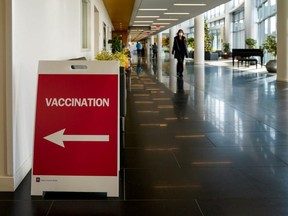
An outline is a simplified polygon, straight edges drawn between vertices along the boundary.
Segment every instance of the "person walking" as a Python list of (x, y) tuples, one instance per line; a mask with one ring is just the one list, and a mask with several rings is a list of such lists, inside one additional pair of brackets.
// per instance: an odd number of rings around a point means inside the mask
[(138, 41), (136, 45), (137, 51), (137, 56), (140, 57), (141, 57), (142, 45), (139, 41)]
[(184, 69), (183, 64), (185, 56), (187, 59), (188, 57), (188, 47), (187, 43), (186, 38), (184, 35), (184, 31), (181, 29), (179, 29), (176, 36), (174, 38), (172, 53), (173, 54), (175, 59), (177, 59), (177, 76), (179, 77), (183, 77), (183, 71)]
[(153, 54), (152, 58), (154, 59), (158, 59), (157, 58), (158, 47), (156, 43), (154, 42), (152, 49)]

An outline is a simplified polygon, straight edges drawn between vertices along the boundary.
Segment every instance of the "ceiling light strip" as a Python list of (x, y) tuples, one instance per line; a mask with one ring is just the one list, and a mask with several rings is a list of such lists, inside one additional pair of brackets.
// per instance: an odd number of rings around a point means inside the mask
[(197, 4), (190, 3), (192, 4), (186, 3), (175, 3), (174, 6), (205, 6), (207, 5), (203, 3)]
[(136, 16), (136, 18), (159, 18), (159, 16)]
[(169, 12), (163, 14), (168, 15), (189, 15), (191, 13), (178, 13), (174, 12), (176, 13), (169, 13), (171, 12), (167, 13)]
[(150, 21), (146, 20), (148, 21), (133, 21), (136, 23), (153, 23), (155, 21)]
[(166, 11), (169, 9), (159, 8), (143, 8), (139, 9), (139, 11)]
[(160, 18), (156, 20), (161, 21), (175, 21), (180, 20), (175, 18), (174, 20), (174, 18), (170, 18), (164, 19)]
[(153, 25), (170, 25), (170, 23), (153, 23)]

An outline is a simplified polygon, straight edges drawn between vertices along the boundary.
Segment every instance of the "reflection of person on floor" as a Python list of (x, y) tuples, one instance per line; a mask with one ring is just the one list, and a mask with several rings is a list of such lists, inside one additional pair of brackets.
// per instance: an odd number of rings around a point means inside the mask
[(174, 39), (172, 53), (177, 60), (177, 76), (183, 77), (183, 67), (184, 57), (188, 58), (188, 51), (187, 42), (182, 29), (179, 29), (177, 33), (177, 36), (174, 37)]
[(138, 76), (139, 76), (142, 71), (141, 62), (140, 58), (138, 58), (136, 72)]
[(184, 93), (183, 79), (179, 77), (177, 79), (177, 91), (175, 95), (174, 96), (174, 109), (176, 116), (177, 114), (178, 119), (183, 119), (185, 118), (187, 102), (188, 100), (188, 95)]
[(157, 65), (157, 61), (156, 60), (152, 62), (154, 63), (151, 65), (153, 65), (152, 70), (153, 68), (154, 75), (157, 75), (158, 69)]

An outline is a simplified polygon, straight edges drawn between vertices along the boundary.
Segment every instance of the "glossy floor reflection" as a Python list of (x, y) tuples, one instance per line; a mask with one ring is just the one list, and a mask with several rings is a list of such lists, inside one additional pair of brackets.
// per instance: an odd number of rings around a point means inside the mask
[(127, 111), (125, 132), (122, 137), (121, 152), (121, 194), (119, 198), (103, 198), (103, 196), (85, 196), (77, 194), (55, 195), (51, 197), (30, 197), (30, 175), (26, 178), (15, 193), (0, 193), (0, 216), (65, 215), (143, 215), (157, 216), (161, 215), (174, 216), (281, 216), (288, 215), (288, 114), (288, 83), (277, 82), (275, 75), (264, 73), (253, 73), (232, 68), (208, 64), (203, 66), (194, 65), (192, 61), (186, 60), (183, 80), (176, 77), (176, 64), (174, 60), (157, 60), (136, 57), (132, 74), (127, 79)]

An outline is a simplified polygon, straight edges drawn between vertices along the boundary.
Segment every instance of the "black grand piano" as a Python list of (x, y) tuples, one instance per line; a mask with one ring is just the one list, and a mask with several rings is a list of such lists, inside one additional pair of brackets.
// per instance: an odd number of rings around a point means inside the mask
[(261, 59), (261, 66), (263, 66), (263, 59), (264, 53), (262, 49), (232, 49), (232, 55), (233, 67), (234, 65), (234, 61), (236, 56), (240, 56), (241, 60), (244, 61), (245, 61), (246, 57), (248, 60), (248, 57), (255, 56), (259, 56)]

